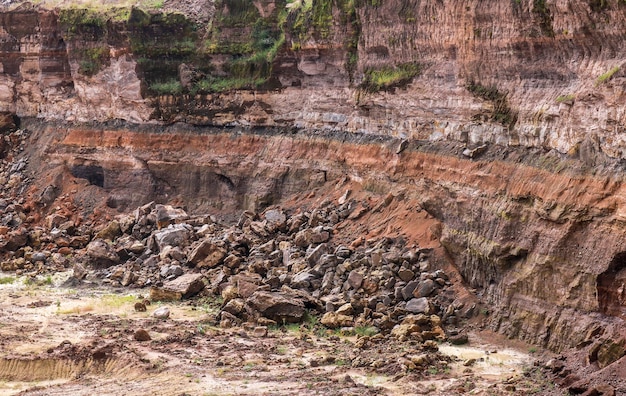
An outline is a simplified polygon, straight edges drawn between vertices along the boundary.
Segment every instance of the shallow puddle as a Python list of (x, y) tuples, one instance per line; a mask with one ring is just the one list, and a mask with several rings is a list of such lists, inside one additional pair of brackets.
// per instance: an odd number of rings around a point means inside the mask
[[(474, 374), (487, 379), (498, 380), (502, 380), (522, 373), (524, 367), (532, 362), (532, 358), (529, 354), (516, 350), (508, 348), (500, 349), (496, 346), (487, 344), (481, 344), (480, 346), (464, 345), (459, 346), (447, 344), (441, 344), (439, 350), (444, 354), (457, 357), (459, 360), (451, 364), (454, 371), (461, 372), (470, 366)], [(473, 364), (468, 364), (471, 359), (475, 360)]]

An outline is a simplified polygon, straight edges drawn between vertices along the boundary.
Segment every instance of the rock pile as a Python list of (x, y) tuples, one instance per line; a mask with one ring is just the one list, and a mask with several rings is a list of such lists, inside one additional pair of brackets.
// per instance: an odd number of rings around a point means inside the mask
[[(441, 326), (457, 323), (460, 310), (445, 272), (430, 268), (431, 250), (407, 245), (403, 239), (383, 237), (373, 241), (360, 237), (349, 243), (336, 243), (341, 223), (358, 219), (371, 208), (349, 198), (347, 193), (336, 202), (326, 201), (311, 211), (290, 213), (279, 208), (271, 208), (260, 214), (245, 211), (236, 224), (225, 227), (210, 216), (190, 216), (180, 208), (152, 203), (139, 207), (131, 214), (121, 215), (96, 231), (78, 223), (61, 210), (53, 211), (45, 220), (45, 227), (21, 227), (29, 213), (18, 205), (0, 200), (2, 223), (0, 227), (0, 269), (28, 273), (74, 267), (74, 279), (95, 281), (128, 287), (150, 287), (152, 300), (176, 300), (191, 297), (202, 291), (222, 296), (224, 304), (217, 320), (225, 327), (253, 321), (261, 325), (300, 322), (316, 314), (321, 315), (321, 323), (328, 328), (372, 327), (400, 338), (409, 337), (424, 340), (442, 339), (446, 336)], [(25, 165), (15, 162), (0, 175), (10, 178)], [(387, 204), (395, 198), (390, 195), (383, 203)]]
[(453, 305), (454, 297), (448, 278), (442, 270), (431, 270), (429, 250), (406, 246), (402, 239), (381, 238), (375, 241), (364, 241), (360, 237), (350, 244), (333, 244), (333, 238), (339, 223), (349, 218), (357, 205), (353, 200), (342, 204), (326, 202), (314, 210), (291, 215), (280, 209), (269, 209), (260, 215), (244, 211), (236, 225), (228, 227), (219, 224), (209, 216), (189, 217), (180, 209), (151, 203), (137, 209), (134, 215), (124, 217), (112, 222), (97, 233), (84, 250), (83, 265), (92, 267), (109, 282), (138, 287), (152, 286), (151, 299), (162, 300), (187, 298), (199, 292), (207, 285), (209, 291), (222, 296), (224, 303), (218, 319), (223, 327), (248, 322), (263, 324), (301, 323), (309, 314), (322, 313), (321, 323), (330, 328), (372, 326), (401, 338), (410, 337), (427, 340), (445, 338), (441, 323), (456, 324), (459, 307)]

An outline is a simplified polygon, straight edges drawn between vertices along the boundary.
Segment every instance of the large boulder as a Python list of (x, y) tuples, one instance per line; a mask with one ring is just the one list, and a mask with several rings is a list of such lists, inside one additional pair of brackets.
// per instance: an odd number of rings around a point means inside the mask
[(279, 209), (272, 209), (266, 211), (264, 215), (266, 222), (266, 227), (272, 232), (285, 229), (287, 217), (283, 211)]
[(331, 328), (345, 327), (349, 327), (354, 325), (354, 316), (346, 315), (335, 312), (326, 312), (322, 317), (320, 322), (325, 326)]
[(119, 222), (114, 220), (109, 223), (96, 234), (94, 238), (113, 241), (122, 234)]
[(413, 296), (417, 298), (426, 297), (430, 296), (436, 289), (436, 285), (434, 281), (430, 279), (425, 279), (425, 280), (419, 283), (419, 284), (413, 292)]
[(161, 287), (153, 287), (150, 292), (151, 299), (157, 301), (168, 301), (185, 299), (194, 296), (205, 288), (204, 277), (202, 274), (186, 274), (166, 283)]
[(187, 220), (189, 217), (187, 213), (182, 209), (173, 207), (169, 205), (165, 205), (157, 204), (154, 209), (155, 219), (156, 217), (157, 226), (160, 228), (167, 226), (171, 224)]
[(21, 230), (14, 231), (5, 236), (3, 242), (0, 238), (0, 251), (4, 250), (5, 251), (15, 251), (24, 246), (28, 243), (28, 234), (25, 229), (19, 229)]
[(161, 251), (165, 246), (184, 246), (189, 240), (191, 236), (192, 230), (190, 226), (186, 224), (177, 224), (175, 225), (171, 225), (166, 228), (159, 231), (154, 234), (155, 241)]
[(86, 252), (90, 259), (93, 266), (100, 267), (109, 267), (120, 263), (120, 256), (116, 252), (114, 246), (108, 243), (102, 239), (95, 239), (89, 243), (86, 248)]
[(198, 244), (191, 252), (188, 256), (188, 262), (199, 267), (206, 267), (211, 268), (216, 266), (221, 263), (228, 253), (226, 245), (223, 241), (219, 240), (214, 241), (209, 239), (205, 239)]
[(305, 306), (303, 302), (298, 299), (294, 299), (292, 296), (277, 292), (257, 291), (247, 299), (248, 305), (262, 316), (280, 323), (297, 323), (301, 321), (305, 312)]
[(416, 314), (422, 313), (427, 315), (431, 313), (431, 309), (429, 301), (425, 296), (420, 298), (414, 298), (408, 301), (405, 308), (408, 312)]

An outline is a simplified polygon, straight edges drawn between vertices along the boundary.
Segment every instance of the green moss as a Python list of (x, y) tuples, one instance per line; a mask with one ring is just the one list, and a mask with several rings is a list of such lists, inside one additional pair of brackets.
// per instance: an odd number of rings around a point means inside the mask
[(532, 12), (537, 16), (539, 23), (540, 28), (543, 34), (549, 37), (554, 37), (554, 31), (552, 25), (552, 17), (549, 9), (546, 0), (533, 0), (533, 7)]
[(365, 71), (365, 76), (363, 82), (359, 85), (360, 89), (371, 93), (383, 90), (389, 90), (398, 87), (406, 86), (408, 84), (417, 76), (421, 73), (421, 66), (417, 63), (405, 63), (394, 68), (390, 67), (386, 67), (379, 69), (369, 69)]
[(620, 66), (616, 66), (599, 76), (596, 80), (596, 86), (604, 83), (609, 80), (620, 70)]
[(287, 6), (289, 10), (287, 21), (287, 27), (295, 43), (291, 46), (300, 47), (303, 42), (307, 41), (310, 37), (314, 37), (318, 40), (326, 40), (330, 39), (334, 21), (334, 16), (339, 14), (341, 24), (350, 29), (350, 25), (356, 22), (358, 25), (358, 19), (356, 11), (356, 0), (301, 0), (290, 2)]
[(107, 18), (106, 15), (101, 12), (95, 10), (83, 8), (68, 8), (59, 11), (59, 23), (68, 36), (72, 36), (80, 34), (83, 39), (92, 40), (104, 36)]
[(495, 86), (488, 87), (476, 82), (472, 81), (465, 88), (475, 96), (487, 101), (490, 101), (493, 105), (493, 111), (491, 116), (491, 120), (499, 123), (510, 128), (517, 122), (517, 113), (510, 108), (508, 103), (507, 94), (499, 91)]
[(167, 81), (161, 82), (155, 82), (149, 85), (149, 90), (158, 95), (176, 95), (181, 94), (183, 90), (181, 83), (177, 80), (172, 79)]
[(323, 40), (329, 37), (332, 23), (333, 16), (332, 13), (333, 9), (332, 4), (332, 0), (317, 0), (313, 2), (311, 20), (315, 30)]
[(100, 71), (104, 64), (108, 63), (110, 57), (109, 54), (109, 48), (104, 46), (92, 48), (82, 49), (77, 51), (76, 55), (79, 60), (79, 67), (78, 72), (85, 75), (90, 76), (97, 74)]
[(345, 68), (349, 76), (350, 82), (353, 82), (354, 76), (358, 66), (358, 46), (361, 34), (361, 25), (356, 8), (355, 0), (345, 0), (341, 5), (341, 20), (343, 25), (347, 28), (348, 32), (346, 40), (344, 44), (347, 54), (345, 64)]
[(379, 329), (375, 327), (371, 326), (358, 326), (356, 327), (355, 328), (355, 333), (360, 336), (366, 336), (370, 337), (375, 335), (379, 333)]
[(221, 10), (219, 17), (219, 24), (230, 27), (245, 27), (255, 23), (261, 17), (256, 7), (252, 1), (248, 0), (222, 0), (215, 6)]
[[(209, 54), (217, 54), (230, 55), (231, 59), (224, 63), (222, 76), (209, 75), (197, 82), (190, 92), (195, 93), (202, 93), (219, 92), (234, 89), (251, 89), (260, 87), (270, 78), (274, 61), (279, 51), (283, 47), (285, 40), (284, 29), (288, 13), (284, 7), (265, 18), (256, 17), (254, 22), (246, 26), (250, 33), (234, 37), (231, 33), (227, 38), (223, 38), (221, 30), (230, 31), (224, 22), (233, 24), (233, 20), (222, 17), (217, 18), (222, 25), (213, 26), (210, 39), (204, 42), (204, 53)], [(238, 14), (250, 12), (244, 8), (238, 7)], [(228, 4), (224, 3), (229, 14)], [(240, 3), (230, 3), (231, 6)]]
[[(603, 11), (608, 8), (609, 4), (609, 0), (589, 0), (589, 5), (593, 12), (599, 12)], [(618, 5), (620, 1), (622, 1), (623, 0), (618, 0)]]

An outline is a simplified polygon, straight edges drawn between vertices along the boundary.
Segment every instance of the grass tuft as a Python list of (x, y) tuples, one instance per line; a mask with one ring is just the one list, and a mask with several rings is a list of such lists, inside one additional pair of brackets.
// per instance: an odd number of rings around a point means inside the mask
[(363, 81), (360, 85), (361, 89), (367, 92), (372, 93), (378, 92), (382, 90), (387, 90), (408, 85), (411, 81), (421, 73), (421, 66), (417, 63), (405, 63), (394, 68), (392, 67), (384, 67), (380, 69), (369, 69), (365, 71), (365, 76)]
[(606, 82), (612, 78), (620, 69), (620, 66), (616, 66), (611, 69), (605, 73), (599, 76), (596, 80), (596, 86), (597, 86)]

